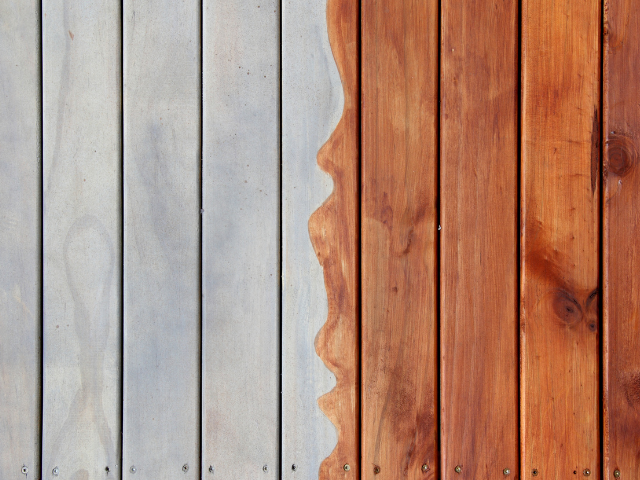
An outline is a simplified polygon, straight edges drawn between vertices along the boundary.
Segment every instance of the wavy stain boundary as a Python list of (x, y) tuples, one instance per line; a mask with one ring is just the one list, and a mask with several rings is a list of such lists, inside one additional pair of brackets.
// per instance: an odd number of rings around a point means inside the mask
[(319, 480), (360, 477), (360, 424), (359, 371), (360, 367), (359, 330), (359, 202), (360, 198), (359, 179), (359, 46), (359, 3), (351, 0), (327, 0), (327, 25), (332, 53), (341, 79), (344, 96), (344, 106), (341, 118), (329, 139), (318, 152), (317, 161), (320, 168), (332, 177), (334, 184), (333, 192), (309, 219), (309, 234), (314, 250), (323, 270), (328, 302), (327, 320), (316, 336), (315, 343), (316, 353), (336, 378), (336, 386), (317, 400), (320, 408), (336, 427), (338, 438), (336, 446), (330, 455), (322, 463), (319, 470)]

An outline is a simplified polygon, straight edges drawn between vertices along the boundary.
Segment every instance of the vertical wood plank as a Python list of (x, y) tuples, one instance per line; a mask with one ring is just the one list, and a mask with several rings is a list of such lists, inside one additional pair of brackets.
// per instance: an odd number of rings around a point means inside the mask
[(278, 0), (205, 0), (204, 5), (204, 90), (203, 133), (204, 163), (203, 206), (204, 301), (203, 450), (205, 475), (210, 476), (209, 468), (213, 467), (216, 478), (257, 479), (279, 478), (280, 456), (280, 182), (280, 5)]
[(518, 169), (518, 2), (446, 0), (442, 3), (441, 178), (441, 417), (443, 478), (454, 476), (456, 465), (461, 467), (459, 478), (503, 479), (506, 472), (519, 479), (518, 380), (518, 271), (517, 267)]
[(0, 272), (0, 393), (0, 472), (8, 478), (18, 478), (24, 465), (29, 478), (38, 478), (40, 469), (41, 371), (40, 362), (41, 306), (41, 191), (40, 30), (40, 1), (16, 2), (0, 0), (0, 9), (0, 122)]
[(574, 478), (588, 470), (592, 478), (600, 478), (598, 291), (599, 183), (600, 1), (563, 0), (552, 2), (525, 0), (523, 6), (522, 60), (523, 64), (522, 131), (522, 200), (521, 369), (522, 461), (525, 478), (533, 478), (535, 469), (540, 478)]
[(121, 273), (121, 13), (119, 3), (104, 0), (82, 1), (44, 0), (43, 5), (43, 68), (44, 266), (43, 298), (44, 372), (43, 439), (43, 478), (59, 477), (74, 479), (102, 478), (108, 466), (114, 477), (119, 478), (117, 467), (120, 463), (121, 390), (121, 319), (120, 283)]
[(638, 276), (640, 269), (640, 244), (638, 240), (638, 226), (640, 218), (640, 176), (637, 165), (640, 136), (640, 71), (637, 66), (640, 55), (640, 12), (633, 2), (618, 0), (606, 0), (605, 5), (604, 60), (604, 127), (605, 149), (604, 178), (603, 243), (604, 388), (604, 478), (612, 480), (617, 469), (621, 479), (637, 478), (640, 467), (640, 363), (639, 312), (640, 294)]
[(319, 479), (360, 478), (360, 403), (359, 286), (359, 203), (360, 199), (359, 182), (359, 72), (359, 2), (347, 0), (329, 0), (326, 9), (327, 28), (332, 51), (342, 82), (342, 116), (331, 136), (318, 153), (317, 165), (331, 176), (335, 185), (331, 195), (309, 218), (309, 234), (318, 260), (323, 269), (327, 299), (327, 318), (315, 339), (316, 353), (335, 376), (336, 386), (319, 399), (318, 404), (336, 427), (338, 437), (334, 451), (320, 464)]
[(362, 436), (362, 479), (438, 478), (437, 423), (436, 266), (437, 111), (438, 57), (438, 2), (430, 0), (374, 0), (362, 4), (363, 37), (362, 54), (362, 184), (363, 188), (362, 207)]
[(201, 29), (201, 3), (196, 0), (154, 2), (125, 0), (124, 5), (124, 270), (124, 426), (123, 469), (125, 478), (140, 479), (178, 478), (200, 479), (200, 342), (200, 189), (201, 172), (200, 141), (201, 69), (200, 65)]
[(328, 302), (321, 265), (314, 254), (308, 228), (309, 217), (329, 197), (333, 189), (332, 179), (315, 163), (318, 152), (337, 126), (344, 109), (343, 88), (329, 41), (326, 0), (282, 2), (282, 255), (283, 361), (282, 438), (283, 478), (317, 480), (321, 462), (332, 453), (338, 440), (336, 428), (320, 409), (316, 400), (335, 387), (335, 374), (327, 369), (315, 350), (315, 338), (327, 320)]

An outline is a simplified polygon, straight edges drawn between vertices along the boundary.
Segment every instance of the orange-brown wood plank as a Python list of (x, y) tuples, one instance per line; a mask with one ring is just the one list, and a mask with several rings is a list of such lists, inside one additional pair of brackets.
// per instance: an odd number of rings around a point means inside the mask
[(438, 476), (437, 422), (436, 261), (438, 27), (438, 0), (370, 0), (362, 3), (362, 333), (362, 480), (430, 479)]
[(514, 0), (444, 0), (442, 6), (441, 161), (441, 288), (441, 397), (442, 478), (488, 479), (519, 478), (518, 403), (518, 252), (517, 248), (518, 196), (518, 2)]
[(606, 0), (605, 5), (604, 59), (604, 137), (605, 141), (603, 235), (603, 272), (604, 360), (603, 365), (604, 397), (604, 479), (635, 479), (640, 477), (640, 231), (640, 171), (638, 165), (638, 153), (640, 144), (640, 11), (636, 3), (628, 0)]
[(318, 164), (322, 170), (330, 174), (334, 182), (334, 191), (328, 199), (312, 216), (309, 223), (309, 233), (317, 256), (323, 268), (328, 304), (328, 319), (315, 339), (316, 352), (336, 377), (336, 385), (333, 390), (320, 398), (318, 402), (322, 410), (336, 427), (338, 438), (337, 444), (331, 455), (322, 462), (318, 475), (320, 480), (355, 479), (360, 478), (360, 402), (359, 289), (359, 143), (360, 116), (359, 101), (359, 7), (357, 0), (329, 0), (327, 6), (327, 21), (330, 44), (342, 82), (344, 101), (342, 117), (331, 136), (318, 153)]
[(599, 198), (600, 124), (599, 105), (600, 83), (600, 0), (524, 0), (522, 15), (522, 159), (521, 346), (521, 438), (523, 478), (564, 479), (583, 477), (600, 478), (599, 378), (599, 323), (598, 300), (599, 261)]

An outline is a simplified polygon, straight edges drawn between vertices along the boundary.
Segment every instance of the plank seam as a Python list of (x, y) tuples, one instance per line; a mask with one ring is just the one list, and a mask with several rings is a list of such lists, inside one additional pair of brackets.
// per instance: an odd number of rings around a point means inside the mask
[(44, 91), (43, 46), (44, 36), (43, 31), (44, 27), (43, 16), (43, 0), (39, 2), (40, 9), (39, 14), (40, 39), (39, 46), (39, 65), (40, 83), (39, 87), (40, 115), (40, 210), (40, 277), (39, 282), (40, 292), (40, 330), (39, 355), (40, 370), (39, 374), (40, 380), (40, 403), (39, 408), (40, 412), (39, 425), (39, 463), (40, 477), (44, 479), (44, 465), (43, 461), (44, 457), (44, 444), (43, 440), (44, 434), (44, 141)]

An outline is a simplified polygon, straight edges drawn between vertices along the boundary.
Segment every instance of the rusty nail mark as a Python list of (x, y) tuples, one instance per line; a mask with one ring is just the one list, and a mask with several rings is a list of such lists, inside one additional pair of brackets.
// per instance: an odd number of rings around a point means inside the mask
[(28, 474), (28, 469), (26, 465), (23, 465), (21, 469), (22, 474)]
[(379, 474), (380, 472), (380, 467), (376, 465), (375, 465), (373, 469), (374, 474)]
[(614, 470), (613, 474), (615, 478), (620, 478), (620, 470), (616, 469), (617, 470)]
[(427, 464), (423, 464), (421, 468), (423, 472), (425, 472), (429, 471), (429, 466)]
[(268, 471), (268, 465), (265, 464), (262, 469), (263, 471), (263, 472), (267, 473)]
[(185, 473), (187, 473), (189, 469), (189, 465), (185, 463), (182, 468), (182, 471)]
[(461, 473), (462, 467), (459, 465), (457, 465), (454, 470), (455, 470), (456, 473)]
[(509, 468), (506, 468), (503, 470), (503, 474), (506, 476), (510, 475), (511, 472)]
[(590, 471), (588, 468), (586, 470), (585, 468), (583, 472), (584, 476), (589, 476), (591, 472)]
[(343, 466), (343, 470), (348, 472), (349, 470), (350, 472), (350, 466), (348, 463)]
[(53, 468), (52, 473), (54, 476), (58, 476), (59, 472), (59, 468), (57, 466)]

